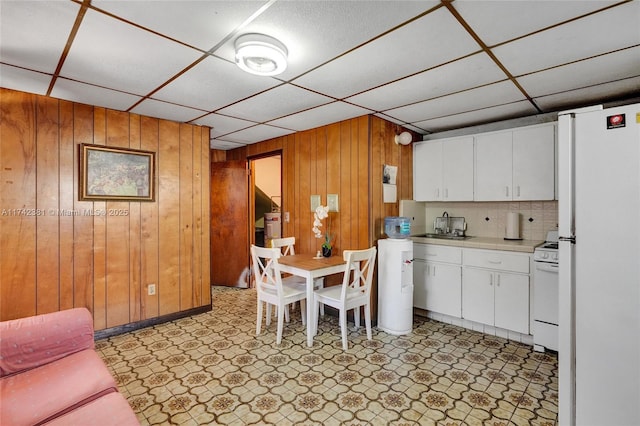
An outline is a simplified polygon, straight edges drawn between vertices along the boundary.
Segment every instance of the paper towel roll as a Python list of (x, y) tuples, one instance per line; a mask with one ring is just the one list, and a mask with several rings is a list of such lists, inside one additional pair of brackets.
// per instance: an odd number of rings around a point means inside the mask
[(520, 240), (520, 214), (516, 212), (509, 212), (507, 215), (505, 239), (510, 240)]

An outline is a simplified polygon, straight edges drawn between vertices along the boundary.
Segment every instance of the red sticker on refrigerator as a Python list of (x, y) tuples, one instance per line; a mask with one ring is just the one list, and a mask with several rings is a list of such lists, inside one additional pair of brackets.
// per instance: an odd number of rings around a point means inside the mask
[(626, 125), (625, 114), (617, 114), (615, 115), (607, 116), (607, 129), (612, 129), (625, 127)]

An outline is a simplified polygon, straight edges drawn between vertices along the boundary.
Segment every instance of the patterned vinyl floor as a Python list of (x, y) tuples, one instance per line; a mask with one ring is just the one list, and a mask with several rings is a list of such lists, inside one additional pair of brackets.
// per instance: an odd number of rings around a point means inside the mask
[(250, 424), (307, 425), (539, 425), (556, 425), (558, 397), (557, 358), (554, 354), (537, 353), (529, 346), (419, 317), (415, 317), (413, 333), (405, 336), (393, 336), (373, 328), (373, 340), (368, 341), (363, 327), (349, 334), (349, 351), (342, 351), (337, 318), (329, 316), (320, 319), (320, 329), (312, 348), (308, 348), (298, 309), (292, 312), (291, 322), (285, 325), (282, 345), (275, 345), (275, 319), (259, 336), (255, 335), (255, 290), (213, 289), (213, 311), (98, 341), (96, 347), (143, 425), (246, 425)]

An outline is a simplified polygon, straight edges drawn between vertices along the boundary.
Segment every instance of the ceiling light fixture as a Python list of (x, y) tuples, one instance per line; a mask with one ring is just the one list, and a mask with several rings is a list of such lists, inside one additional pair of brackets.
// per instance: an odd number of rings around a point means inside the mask
[(261, 34), (246, 34), (237, 38), (235, 42), (235, 48), (236, 54), (235, 58), (236, 64), (243, 70), (254, 75), (271, 76), (281, 74), (287, 68), (287, 58), (288, 52), (286, 46), (274, 38)]
[(396, 135), (394, 140), (396, 144), (405, 145), (409, 145), (412, 141), (412, 136), (410, 132), (405, 131), (397, 135)]

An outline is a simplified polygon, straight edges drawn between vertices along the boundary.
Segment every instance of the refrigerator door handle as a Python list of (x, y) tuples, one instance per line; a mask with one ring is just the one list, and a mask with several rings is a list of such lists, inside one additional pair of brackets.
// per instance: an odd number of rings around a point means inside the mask
[(572, 244), (576, 244), (576, 238), (575, 236), (565, 237), (562, 236), (557, 239), (560, 241), (570, 242)]

